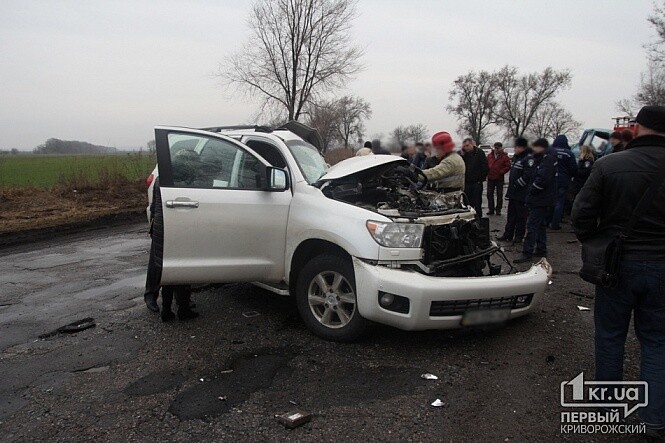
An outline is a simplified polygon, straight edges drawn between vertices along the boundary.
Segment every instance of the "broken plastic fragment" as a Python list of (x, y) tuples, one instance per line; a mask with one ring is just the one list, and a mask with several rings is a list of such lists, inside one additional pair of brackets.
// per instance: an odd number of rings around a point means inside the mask
[(441, 407), (445, 405), (445, 404), (442, 400), (438, 399), (435, 400), (435, 401), (431, 403), (431, 406), (436, 407)]
[(226, 401), (227, 399), (227, 397), (225, 396), (220, 396), (219, 395), (218, 400), (222, 401)]
[(587, 307), (581, 306), (578, 305), (577, 308), (579, 311), (590, 311), (591, 309)]
[(421, 378), (427, 380), (438, 380), (439, 378), (439, 377), (433, 374), (429, 373), (425, 373), (421, 375)]

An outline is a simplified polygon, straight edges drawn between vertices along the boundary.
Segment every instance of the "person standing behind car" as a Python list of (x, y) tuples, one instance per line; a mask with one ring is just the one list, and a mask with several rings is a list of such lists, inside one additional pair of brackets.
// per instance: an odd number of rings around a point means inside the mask
[(506, 194), (508, 201), (508, 209), (507, 220), (503, 235), (497, 239), (506, 242), (512, 241), (516, 244), (521, 243), (525, 235), (528, 212), (526, 205), (526, 196), (532, 177), (533, 168), (535, 161), (528, 146), (528, 141), (524, 138), (519, 137), (515, 142), (513, 162), (510, 172), (508, 186)]
[(551, 230), (561, 230), (560, 226), (563, 216), (571, 181), (577, 172), (577, 163), (575, 157), (572, 152), (565, 135), (558, 135), (553, 142), (552, 147), (556, 154), (557, 158), (557, 191), (556, 203), (549, 223)]
[(371, 143), (371, 147), (373, 154), (378, 155), (391, 155), (391, 154), (388, 150), (384, 149), (381, 145), (381, 141), (378, 139), (373, 139)]
[(462, 149), (462, 153), (465, 166), (465, 182), (464, 189), (470, 204), (476, 210), (476, 216), (479, 220), (482, 216), (482, 207), (483, 183), (487, 177), (489, 169), (485, 153), (480, 149), (475, 146), (475, 141), (471, 138), (467, 138), (463, 140)]
[[(648, 383), (648, 404), (639, 410), (640, 417), (646, 425), (647, 435), (664, 440), (665, 436), (665, 191), (662, 184), (641, 212), (630, 235), (624, 239), (617, 287), (612, 289), (596, 286), (594, 314), (595, 330), (595, 381), (622, 381), (625, 343), (632, 316), (636, 334), (641, 346), (641, 370), (640, 379)], [(636, 135), (623, 152), (606, 156), (596, 161), (589, 178), (574, 203), (572, 217), (576, 235), (582, 243), (596, 236), (615, 237), (625, 229), (643, 196), (658, 180), (665, 169), (665, 106), (644, 106), (636, 117)]]
[[(508, 154), (504, 151), (502, 143), (496, 142), (493, 146), (493, 150), (487, 158), (488, 164), (487, 190), (488, 210), (488, 215), (501, 215), (501, 211), (503, 204), (504, 176), (510, 170), (512, 165)], [(495, 195), (496, 197), (496, 206), (495, 203)]]
[(588, 145), (584, 145), (580, 147), (580, 153), (578, 163), (578, 170), (571, 184), (571, 193), (574, 200), (586, 182), (591, 172), (595, 159), (592, 148)]
[(625, 148), (625, 146), (622, 141), (622, 135), (619, 131), (615, 131), (611, 133), (609, 140), (610, 144), (612, 147), (611, 153), (615, 153), (622, 152)]
[(464, 162), (458, 153), (454, 152), (455, 144), (448, 132), (443, 131), (435, 134), (432, 138), (432, 156), (427, 159), (423, 172), (427, 179), (430, 186), (442, 192), (451, 192), (462, 191), (465, 181), (465, 166)]
[(163, 255), (164, 236), (161, 195), (159, 187), (159, 177), (156, 177), (153, 186), (153, 194), (150, 206), (150, 225), (149, 234), (151, 238), (151, 245), (147, 270), (144, 297), (145, 304), (150, 311), (155, 312), (160, 312), (157, 303), (161, 286), (162, 261)]
[(531, 261), (533, 256), (545, 257), (547, 253), (547, 218), (556, 201), (557, 183), (556, 185), (557, 162), (556, 152), (550, 148), (547, 140), (542, 138), (535, 141), (532, 146), (534, 163), (533, 179), (529, 187), (526, 198), (526, 203), (529, 213), (527, 220), (527, 231), (523, 246), (522, 255), (513, 261), (518, 264)]
[(418, 142), (415, 146), (416, 150), (415, 154), (412, 160), (412, 164), (418, 168), (423, 169), (425, 165), (425, 161), (429, 158), (425, 152), (425, 147), (422, 142)]

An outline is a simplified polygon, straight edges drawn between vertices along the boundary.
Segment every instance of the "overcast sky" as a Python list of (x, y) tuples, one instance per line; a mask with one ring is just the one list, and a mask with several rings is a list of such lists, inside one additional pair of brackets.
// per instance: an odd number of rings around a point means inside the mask
[[(170, 0), (60, 1), (1, 0), (0, 5), (0, 148), (31, 149), (51, 137), (121, 147), (142, 146), (153, 137), (153, 128), (157, 123), (197, 127), (248, 122), (255, 114), (257, 106), (223, 89), (214, 74), (226, 55), (238, 49), (250, 34), (245, 25), (251, 2), (223, 0), (197, 1)], [(608, 127), (616, 113), (615, 100), (632, 95), (647, 61), (642, 45), (655, 37), (646, 20), (653, 6), (650, 0), (463, 1), (443, 0), (359, 0), (357, 18), (354, 24), (354, 40), (365, 49), (365, 70), (350, 83), (346, 91), (369, 100), (375, 113), (367, 125), (368, 136), (385, 135), (399, 124), (424, 123), (432, 133), (441, 130), (455, 131), (457, 123), (445, 110), (452, 80), (472, 69), (494, 70), (506, 64), (517, 66), (523, 72), (541, 70), (549, 65), (572, 70), (574, 85), (559, 98), (586, 127)]]

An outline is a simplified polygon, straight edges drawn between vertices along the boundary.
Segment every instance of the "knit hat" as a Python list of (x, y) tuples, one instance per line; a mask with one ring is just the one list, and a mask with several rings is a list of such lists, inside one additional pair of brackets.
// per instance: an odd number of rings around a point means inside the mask
[(665, 106), (644, 106), (637, 115), (636, 122), (641, 125), (652, 130), (665, 133)]

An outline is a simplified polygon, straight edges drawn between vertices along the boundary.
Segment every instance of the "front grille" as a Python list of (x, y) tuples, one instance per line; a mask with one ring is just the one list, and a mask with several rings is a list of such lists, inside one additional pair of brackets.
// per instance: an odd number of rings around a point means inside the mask
[(530, 305), (533, 299), (533, 294), (525, 294), (515, 296), (478, 299), (457, 300), (445, 301), (435, 301), (431, 303), (430, 312), (430, 316), (436, 317), (459, 316), (470, 310), (497, 309), (517, 309), (526, 307)]

